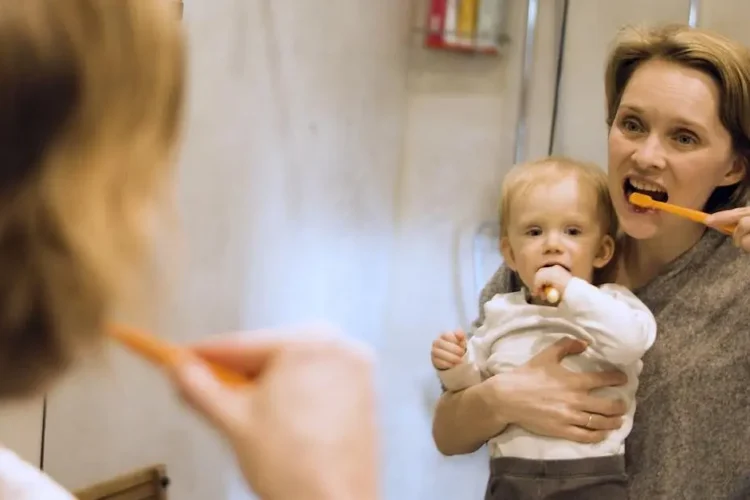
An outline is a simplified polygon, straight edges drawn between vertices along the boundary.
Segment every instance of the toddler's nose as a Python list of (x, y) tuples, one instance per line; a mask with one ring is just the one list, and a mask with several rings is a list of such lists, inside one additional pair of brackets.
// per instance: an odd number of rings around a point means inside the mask
[(544, 253), (560, 253), (562, 250), (561, 242), (559, 236), (555, 233), (551, 233), (547, 235), (544, 241)]

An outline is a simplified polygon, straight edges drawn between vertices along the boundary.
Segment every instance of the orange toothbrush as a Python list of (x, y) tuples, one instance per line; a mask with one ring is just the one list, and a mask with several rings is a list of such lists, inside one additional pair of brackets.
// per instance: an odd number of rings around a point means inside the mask
[[(175, 364), (181, 356), (189, 355), (187, 349), (171, 344), (148, 333), (131, 327), (120, 325), (112, 325), (107, 329), (110, 336), (135, 353), (153, 363), (162, 367), (169, 367)], [(230, 386), (235, 387), (247, 386), (252, 383), (250, 379), (236, 372), (214, 363), (207, 363), (216, 378)]]
[[(653, 208), (688, 219), (695, 222), (707, 225), (706, 221), (709, 215), (703, 212), (653, 200), (650, 196), (639, 193), (632, 193), (629, 197), (629, 201), (634, 205), (644, 208)], [(727, 235), (731, 236), (734, 232), (736, 228), (736, 224), (717, 227), (709, 226)]]

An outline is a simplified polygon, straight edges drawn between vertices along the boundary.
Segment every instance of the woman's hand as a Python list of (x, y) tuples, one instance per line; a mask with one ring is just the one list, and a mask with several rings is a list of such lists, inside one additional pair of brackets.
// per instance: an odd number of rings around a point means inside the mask
[(537, 355), (525, 365), (511, 372), (500, 374), (493, 377), (497, 400), (502, 401), (508, 422), (518, 425), (533, 433), (584, 443), (596, 443), (605, 439), (609, 431), (617, 429), (622, 425), (622, 418), (627, 408), (623, 401), (597, 397), (590, 394), (591, 390), (603, 387), (621, 385), (627, 382), (626, 376), (620, 371), (579, 373), (568, 370), (561, 365), (562, 359), (568, 355), (584, 352), (586, 343), (570, 338), (563, 338)]
[(750, 252), (750, 207), (741, 207), (737, 208), (718, 212), (709, 216), (706, 222), (709, 226), (716, 228), (722, 226), (737, 225), (732, 236), (735, 245), (746, 252)]
[(501, 432), (509, 424), (516, 424), (533, 433), (584, 443), (596, 443), (605, 439), (609, 431), (619, 428), (627, 408), (623, 401), (593, 396), (590, 391), (598, 388), (625, 384), (628, 378), (620, 371), (578, 373), (569, 371), (560, 364), (563, 357), (583, 352), (587, 346), (584, 342), (565, 337), (544, 350), (526, 364), (512, 371), (498, 374), (479, 384), (457, 393), (445, 393), (436, 408), (433, 424), (433, 436), (438, 449), (447, 456), (474, 452), (485, 442)]
[(199, 360), (187, 360), (174, 370), (174, 379), (184, 399), (225, 435), (233, 448), (244, 476), (255, 492), (263, 499), (375, 499), (377, 495), (377, 439), (374, 383), (370, 358), (362, 349), (326, 334), (316, 336), (316, 331), (299, 330), (296, 335), (282, 337), (254, 332), (212, 339), (193, 347), (196, 356), (244, 373), (254, 379), (253, 385), (240, 389), (229, 388), (217, 381)]

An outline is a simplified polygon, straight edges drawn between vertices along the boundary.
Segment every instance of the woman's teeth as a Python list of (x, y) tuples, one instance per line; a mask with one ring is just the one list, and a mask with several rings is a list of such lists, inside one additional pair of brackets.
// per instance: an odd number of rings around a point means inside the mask
[(657, 201), (666, 202), (668, 198), (667, 192), (664, 188), (657, 184), (646, 181), (631, 179), (627, 179), (625, 188), (626, 196), (627, 197), (634, 192), (638, 192), (648, 196)]
[(629, 180), (633, 187), (640, 191), (649, 191), (657, 193), (666, 193), (666, 191), (660, 186), (656, 184), (651, 183), (638, 180)]

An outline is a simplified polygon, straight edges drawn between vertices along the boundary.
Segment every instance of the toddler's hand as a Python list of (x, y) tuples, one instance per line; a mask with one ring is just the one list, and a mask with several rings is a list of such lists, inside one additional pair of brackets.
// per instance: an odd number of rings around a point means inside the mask
[(453, 367), (461, 363), (466, 350), (466, 337), (463, 331), (458, 330), (451, 332), (446, 332), (442, 334), (432, 343), (431, 356), (432, 363), (435, 368), (439, 370), (445, 370)]
[(548, 267), (544, 267), (538, 270), (535, 276), (532, 293), (536, 296), (540, 296), (544, 297), (543, 293), (545, 287), (552, 287), (558, 291), (561, 299), (564, 294), (566, 288), (572, 277), (571, 273), (563, 267), (559, 265)]

